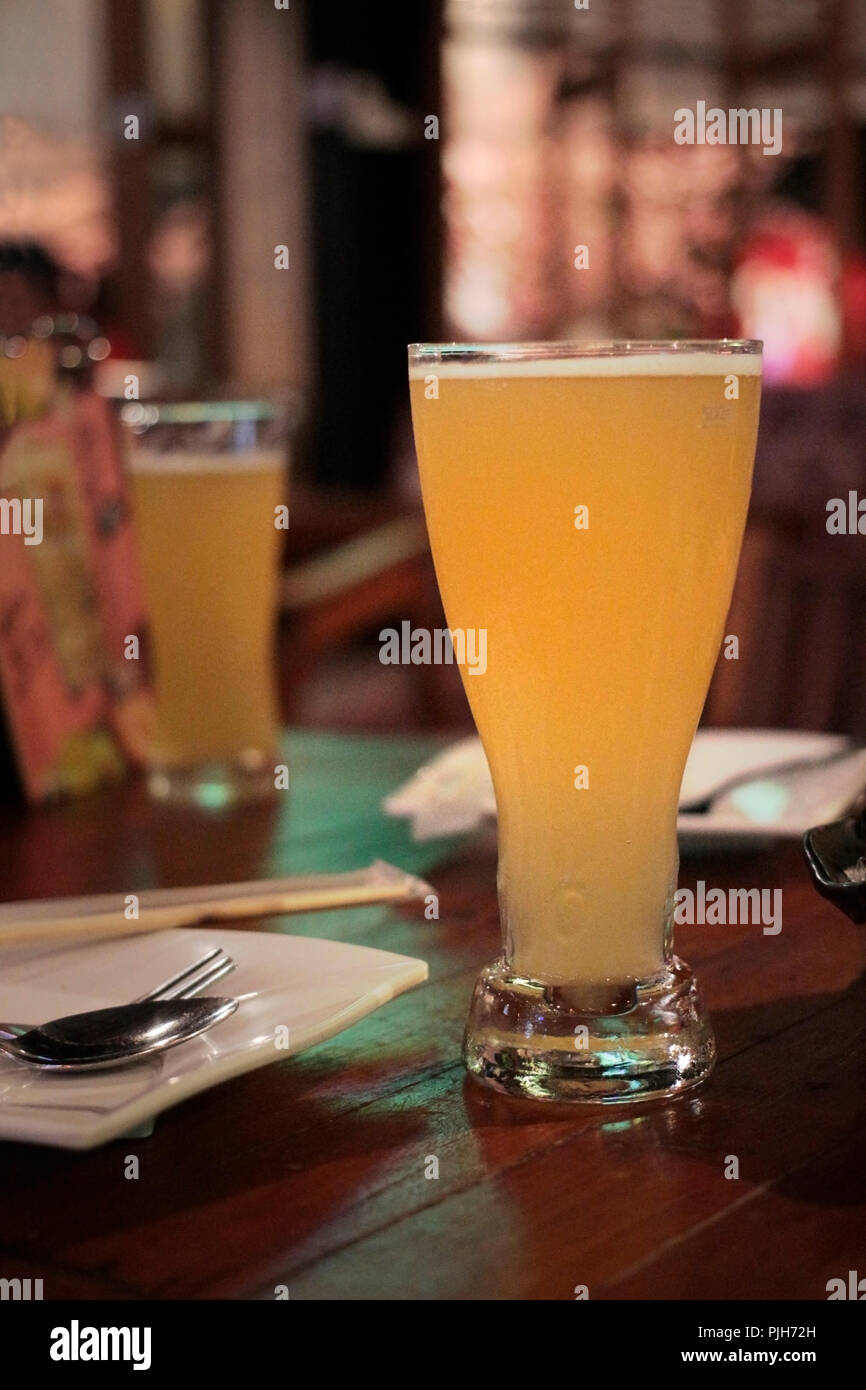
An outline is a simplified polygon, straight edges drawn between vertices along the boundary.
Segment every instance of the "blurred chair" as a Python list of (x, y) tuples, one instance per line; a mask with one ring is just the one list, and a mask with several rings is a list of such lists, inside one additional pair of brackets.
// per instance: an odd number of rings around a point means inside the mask
[(739, 637), (739, 660), (732, 661), (720, 656), (704, 714), (706, 723), (760, 727), (802, 728), (866, 736), (866, 548), (862, 535), (829, 535), (826, 530), (827, 500), (864, 492), (863, 439), (866, 432), (866, 398), (859, 375), (853, 375), (816, 390), (772, 388), (764, 391), (751, 511), (726, 632)]
[[(289, 557), (282, 583), (281, 697), (284, 717), (295, 723), (306, 714), (306, 697), (314, 679), (334, 657), (369, 639), (377, 643), (379, 630), (408, 620), (414, 628), (434, 629), (444, 624), (422, 513), (392, 500), (296, 490), (293, 494)], [(401, 669), (407, 690), (406, 728), (442, 728), (466, 722), (466, 707), (457, 670), (453, 666), (415, 665)], [(346, 707), (363, 695), (353, 696), (351, 666), (347, 667)]]
[(866, 738), (866, 570), (862, 536), (831, 536), (816, 529), (814, 513), (807, 519), (795, 513), (771, 514), (758, 511), (751, 515), (744, 542), (738, 578), (725, 631), (739, 638), (739, 659), (719, 659), (702, 720), (708, 724), (824, 730)]

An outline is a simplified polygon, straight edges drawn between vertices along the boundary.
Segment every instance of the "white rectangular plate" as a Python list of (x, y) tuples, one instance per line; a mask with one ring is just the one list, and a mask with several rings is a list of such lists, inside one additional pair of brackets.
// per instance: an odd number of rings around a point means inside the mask
[(216, 945), (227, 951), (238, 965), (212, 992), (240, 998), (238, 1012), (203, 1035), (133, 1065), (86, 1075), (60, 1075), (29, 1068), (0, 1054), (0, 1138), (87, 1150), (122, 1135), (184, 1099), (232, 1077), (284, 1058), (339, 1033), (383, 1004), (427, 978), (426, 962), (376, 949), (312, 938), (215, 928), (168, 931), (111, 941), (65, 946), (11, 947), (0, 950), (0, 1021), (37, 1023), (78, 1011), (126, 1002), (184, 968)]
[[(480, 739), (471, 736), (444, 750), (384, 801), (387, 814), (411, 819), (414, 838), (423, 841), (467, 832), (495, 822), (496, 806), (491, 778)], [(822, 733), (757, 729), (700, 728), (693, 742), (682, 783), (681, 804), (702, 799), (733, 777), (748, 774), (757, 778), (774, 768), (792, 761), (824, 759), (842, 751), (850, 742), (844, 737)], [(686, 852), (755, 846), (779, 837), (798, 838), (813, 825), (841, 814), (841, 805), (824, 816), (805, 809), (801, 820), (794, 813), (778, 819), (752, 820), (739, 811), (721, 805), (701, 814), (680, 813), (678, 819), (679, 845)], [(850, 795), (862, 785), (858, 770)]]

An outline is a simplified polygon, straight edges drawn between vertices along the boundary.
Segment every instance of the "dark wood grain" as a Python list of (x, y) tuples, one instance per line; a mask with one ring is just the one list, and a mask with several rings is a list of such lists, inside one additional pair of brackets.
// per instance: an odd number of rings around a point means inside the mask
[[(676, 1102), (599, 1110), (500, 1101), (465, 1078), (458, 1056), (472, 978), (498, 945), (494, 854), (490, 839), (435, 847), (413, 845), (404, 827), (382, 820), (378, 803), (430, 749), (423, 741), (307, 738), (291, 742), (296, 807), (206, 820), (153, 808), (137, 786), (114, 789), (78, 806), (0, 816), (4, 897), (33, 896), (353, 866), (378, 854), (429, 874), (440, 892), (441, 919), (427, 922), (419, 911), (378, 908), (250, 924), (357, 941), (424, 957), (431, 980), (324, 1045), (200, 1095), (160, 1117), (149, 1139), (121, 1140), (84, 1155), (8, 1143), (0, 1146), (0, 1275), (43, 1277), (46, 1298), (273, 1298), (276, 1284), (288, 1284), (293, 1299), (572, 1299), (579, 1284), (595, 1299), (748, 1298), (824, 1299), (827, 1279), (866, 1267), (866, 1005), (862, 933), (812, 891), (796, 844), (757, 854), (683, 860), (682, 884), (783, 888), (783, 930), (775, 937), (748, 926), (681, 928), (678, 950), (697, 967), (717, 1030), (721, 1059), (710, 1085)], [(129, 1152), (140, 1157), (140, 1180), (125, 1181), (122, 1162)], [(439, 1179), (424, 1177), (429, 1155), (439, 1158)], [(724, 1176), (731, 1155), (739, 1159), (739, 1178)]]

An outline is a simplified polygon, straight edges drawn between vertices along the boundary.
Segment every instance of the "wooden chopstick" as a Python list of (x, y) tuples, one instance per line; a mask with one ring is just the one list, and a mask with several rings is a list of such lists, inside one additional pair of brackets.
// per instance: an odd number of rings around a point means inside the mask
[(433, 891), (427, 883), (379, 860), (367, 869), (341, 874), (329, 874), (177, 889), (145, 890), (135, 895), (138, 916), (128, 917), (131, 894), (122, 893), (0, 904), (0, 945), (84, 936), (116, 937), (216, 921), (323, 910), (421, 898)]

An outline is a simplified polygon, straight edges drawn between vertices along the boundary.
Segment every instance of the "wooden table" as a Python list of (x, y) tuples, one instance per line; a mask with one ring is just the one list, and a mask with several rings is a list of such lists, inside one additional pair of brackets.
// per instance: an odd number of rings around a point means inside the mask
[[(378, 855), (429, 875), (441, 894), (441, 920), (425, 921), (421, 910), (372, 909), (269, 921), (264, 927), (356, 941), (427, 959), (431, 980), (326, 1044), (223, 1085), (160, 1116), (149, 1139), (119, 1141), (84, 1155), (8, 1143), (0, 1147), (0, 1274), (44, 1278), (44, 1298), (273, 1298), (276, 1285), (287, 1284), (292, 1299), (572, 1299), (583, 1284), (591, 1299), (826, 1298), (826, 1281), (866, 1267), (866, 988), (861, 977), (864, 934), (815, 895), (794, 843), (757, 854), (684, 860), (682, 885), (783, 888), (784, 926), (778, 937), (754, 927), (683, 927), (678, 949), (698, 969), (719, 1037), (720, 1063), (709, 1086), (675, 1102), (591, 1111), (501, 1101), (466, 1080), (459, 1059), (460, 1036), (474, 975), (498, 946), (493, 847), (471, 843), (413, 847), (404, 825), (381, 818), (379, 800), (428, 754), (429, 742), (296, 736), (289, 740), (294, 790), (280, 805), (209, 818), (153, 807), (138, 785), (114, 789), (81, 803), (38, 813), (0, 813), (3, 896), (10, 899), (360, 866)], [(127, 1153), (140, 1157), (139, 1180), (123, 1178)]]

